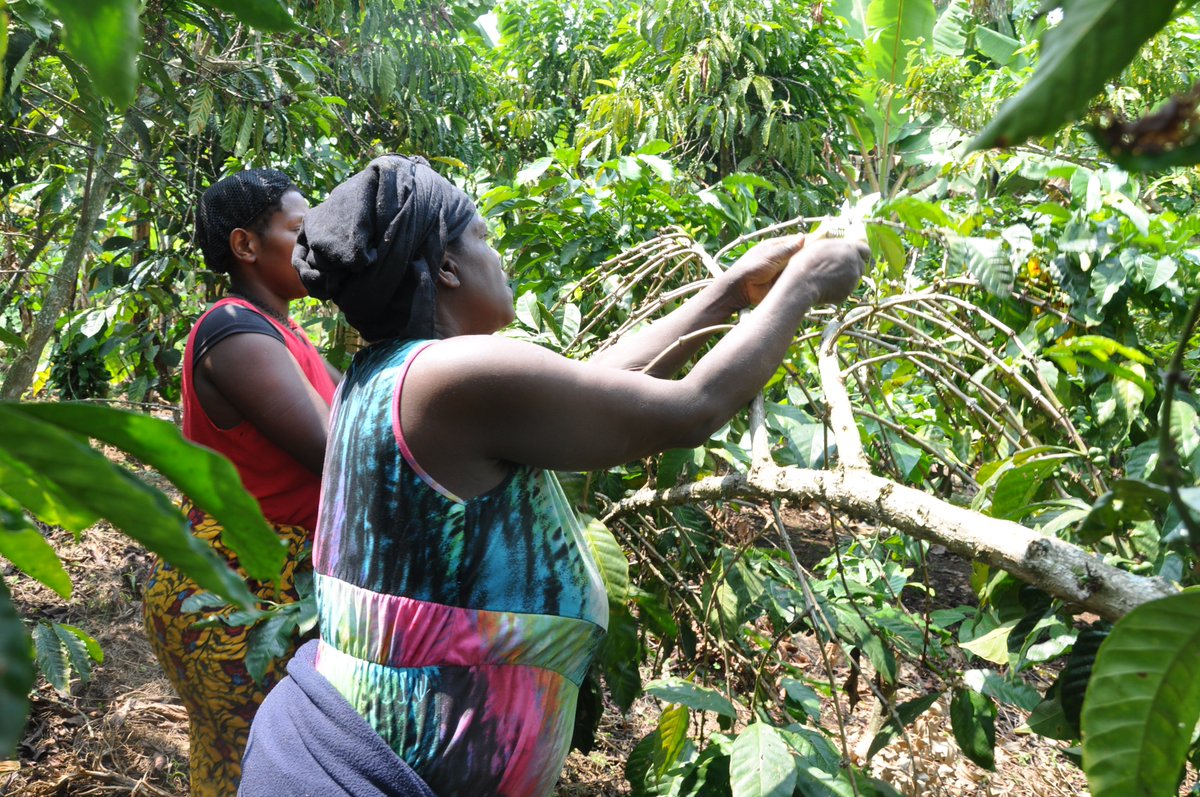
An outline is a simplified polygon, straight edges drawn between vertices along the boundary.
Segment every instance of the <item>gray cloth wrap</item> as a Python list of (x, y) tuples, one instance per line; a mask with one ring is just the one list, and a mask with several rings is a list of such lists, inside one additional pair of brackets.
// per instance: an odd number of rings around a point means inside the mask
[(307, 212), (293, 255), (293, 265), (311, 296), (334, 301), (352, 326), (371, 342), (392, 338), (432, 337), (436, 303), (435, 273), (442, 265), (447, 244), (458, 238), (476, 215), (476, 208), (466, 194), (432, 169), (422, 157), (391, 155), (375, 159), (367, 167), (335, 188), (326, 200)]

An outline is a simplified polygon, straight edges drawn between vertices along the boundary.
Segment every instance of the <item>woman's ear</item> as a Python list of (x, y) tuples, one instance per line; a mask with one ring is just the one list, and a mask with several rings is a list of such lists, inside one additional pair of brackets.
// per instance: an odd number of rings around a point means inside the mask
[(229, 244), (231, 252), (239, 262), (251, 263), (257, 259), (257, 241), (250, 231), (243, 228), (235, 228), (230, 234)]
[(446, 255), (436, 276), (437, 284), (439, 288), (448, 288), (452, 289), (457, 288), (461, 285), (461, 280), (459, 276), (459, 267), (457, 263), (450, 255)]

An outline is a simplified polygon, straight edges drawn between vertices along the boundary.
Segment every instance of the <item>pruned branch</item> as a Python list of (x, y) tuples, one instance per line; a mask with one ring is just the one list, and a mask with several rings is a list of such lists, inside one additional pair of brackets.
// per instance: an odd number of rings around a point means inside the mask
[(818, 501), (855, 519), (892, 527), (916, 538), (942, 546), (958, 555), (998, 567), (1058, 598), (1113, 621), (1143, 603), (1175, 593), (1175, 588), (1160, 578), (1140, 576), (1115, 568), (1072, 544), (1039, 533), (1014, 522), (990, 517), (951, 504), (931, 495), (859, 469), (820, 470), (766, 466), (746, 475), (738, 473), (716, 476), (666, 490), (641, 489), (613, 506), (604, 522), (631, 511), (715, 500), (748, 499), (787, 499), (801, 502)]
[(836, 351), (837, 338), (872, 310), (860, 307), (842, 320), (831, 321), (825, 329), (818, 354), (820, 377), (839, 458), (836, 471), (777, 466), (770, 457), (762, 397), (758, 397), (751, 407), (752, 466), (749, 473), (713, 477), (669, 489), (642, 489), (611, 506), (604, 522), (633, 511), (705, 501), (739, 499), (816, 501), (857, 520), (894, 528), (916, 538), (939, 545), (966, 558), (998, 567), (1062, 600), (1114, 621), (1142, 603), (1173, 594), (1177, 590), (1163, 579), (1136, 575), (1111, 566), (1073, 544), (1042, 534), (1011, 521), (991, 517), (954, 505), (924, 492), (870, 473)]

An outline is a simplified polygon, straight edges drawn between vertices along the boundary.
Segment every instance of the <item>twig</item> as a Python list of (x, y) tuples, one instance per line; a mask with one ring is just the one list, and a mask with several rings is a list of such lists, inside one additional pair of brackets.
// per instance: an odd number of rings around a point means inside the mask
[(850, 469), (869, 469), (869, 463), (863, 451), (858, 429), (853, 417), (853, 410), (841, 376), (841, 369), (836, 357), (835, 348), (841, 326), (835, 321), (826, 326), (819, 349), (818, 360), (822, 387), (828, 408), (830, 425), (833, 432), (841, 466)]
[(1164, 392), (1160, 417), (1159, 444), (1159, 466), (1169, 489), (1172, 502), (1188, 534), (1190, 547), (1200, 556), (1200, 523), (1192, 514), (1191, 508), (1182, 497), (1180, 487), (1184, 475), (1171, 431), (1171, 411), (1177, 387), (1186, 384), (1183, 368), (1184, 356), (1200, 317), (1200, 297), (1197, 297), (1191, 308), (1167, 372), (1164, 377)]

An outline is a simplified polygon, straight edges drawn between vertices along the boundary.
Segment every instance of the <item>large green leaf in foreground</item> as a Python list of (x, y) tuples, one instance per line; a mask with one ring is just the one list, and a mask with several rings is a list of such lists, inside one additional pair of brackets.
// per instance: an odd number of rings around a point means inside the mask
[[(91, 447), (85, 435), (49, 422), (47, 410), (32, 407), (52, 407), (0, 402), (0, 477), (9, 482), (8, 473), (19, 472), (27, 495), (37, 497), (37, 488), (43, 488), (43, 505), (60, 499), (69, 502), (74, 528), (88, 516), (105, 519), (194, 578), (203, 587), (246, 607), (254, 606), (254, 599), (244, 582), (207, 545), (191, 535), (185, 518), (163, 493), (147, 485)], [(176, 456), (193, 459), (194, 469), (201, 474), (218, 472), (221, 467), (206, 461), (218, 456), (186, 443), (172, 428), (175, 439), (166, 434), (144, 450), (150, 464)], [(244, 491), (234, 473), (232, 479), (213, 478), (212, 490), (229, 492)], [(130, 415), (101, 407), (91, 407), (93, 417)], [(8, 488), (9, 494), (40, 515), (38, 506), (33, 506), (18, 493)], [(272, 534), (263, 522), (262, 533)], [(262, 573), (267, 571), (260, 561), (257, 566)], [(115, 423), (129, 419), (108, 419)]]
[(776, 729), (764, 723), (756, 722), (744, 730), (733, 743), (730, 765), (730, 784), (733, 797), (790, 797), (795, 787), (797, 775), (795, 762), (788, 747)]
[(227, 459), (186, 441), (174, 425), (151, 417), (88, 404), (64, 402), (15, 405), (25, 414), (54, 425), (101, 441), (120, 449), (153, 468), (169, 480), (200, 508), (218, 518), (223, 525), (222, 542), (235, 552), (243, 569), (255, 580), (271, 580), (278, 577), (286, 556), (286, 548), (268, 526), (257, 502), (242, 486), (237, 472)]
[(29, 634), (11, 602), (11, 596), (2, 578), (0, 578), (0, 758), (5, 757), (15, 748), (21, 737), (29, 710), (29, 706), (26, 696), (35, 683), (35, 672), (31, 654), (32, 644)]
[(1083, 765), (1094, 797), (1152, 797), (1174, 795), (1193, 730), (1200, 713), (1200, 598), (1200, 587), (1142, 605), (1121, 619), (1099, 649), (1082, 709)]
[(1166, 25), (1176, 5), (1176, 0), (1061, 0), (1062, 20), (1043, 35), (1041, 54), (1034, 74), (1020, 92), (1001, 106), (996, 116), (970, 145), (974, 149), (1020, 144), (1031, 137), (1050, 133), (1079, 116), (1093, 97), (1134, 58), (1144, 41)]
[(64, 40), (68, 51), (86, 67), (96, 93), (111, 100), (122, 108), (130, 103), (135, 93), (137, 59), (142, 43), (137, 0), (47, 0), (62, 21), (65, 29)]

